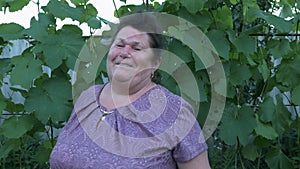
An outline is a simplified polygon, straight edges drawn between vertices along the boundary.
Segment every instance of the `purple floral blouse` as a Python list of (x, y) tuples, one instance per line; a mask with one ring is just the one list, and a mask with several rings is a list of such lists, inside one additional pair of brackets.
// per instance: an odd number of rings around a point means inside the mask
[(158, 85), (148, 91), (131, 104), (115, 109), (108, 113), (105, 108), (98, 101), (98, 97), (104, 85), (96, 85), (83, 92), (77, 100), (70, 118), (60, 134), (50, 157), (50, 165), (52, 169), (155, 169), (177, 169), (176, 163), (189, 161), (206, 150), (207, 146), (204, 139), (199, 125), (195, 119), (192, 108), (189, 104), (180, 97), (172, 93), (162, 86)]

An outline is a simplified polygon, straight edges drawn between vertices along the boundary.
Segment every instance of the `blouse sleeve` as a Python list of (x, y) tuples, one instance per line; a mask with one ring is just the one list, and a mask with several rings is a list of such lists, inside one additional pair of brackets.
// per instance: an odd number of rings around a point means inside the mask
[[(202, 153), (207, 150), (208, 147), (206, 143), (201, 129), (199, 125), (194, 116), (195, 115), (192, 115), (194, 124), (191, 128), (189, 132), (187, 134), (177, 145), (173, 150), (173, 158), (178, 162), (186, 162), (193, 159), (194, 158)], [(193, 113), (193, 109), (192, 108), (189, 104), (185, 102), (182, 107), (183, 110), (184, 108), (184, 113)], [(187, 115), (189, 118), (191, 118), (191, 116)], [(192, 121), (189, 119), (189, 123), (190, 122)]]

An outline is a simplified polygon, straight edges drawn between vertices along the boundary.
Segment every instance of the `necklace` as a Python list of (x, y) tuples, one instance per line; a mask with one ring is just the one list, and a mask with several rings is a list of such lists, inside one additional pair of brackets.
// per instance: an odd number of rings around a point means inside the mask
[(115, 111), (106, 111), (100, 107), (99, 108), (99, 109), (102, 113), (102, 115), (99, 120), (96, 127), (99, 128), (102, 123), (105, 119), (107, 115), (111, 114)]

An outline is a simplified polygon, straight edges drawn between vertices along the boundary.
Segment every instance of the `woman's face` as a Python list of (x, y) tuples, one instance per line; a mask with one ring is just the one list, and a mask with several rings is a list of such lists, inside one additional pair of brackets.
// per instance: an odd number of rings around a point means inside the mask
[(128, 82), (133, 84), (141, 83), (150, 80), (151, 82), (151, 73), (153, 73), (155, 69), (157, 69), (160, 63), (159, 59), (155, 59), (154, 53), (150, 46), (149, 40), (150, 37), (144, 32), (142, 32), (130, 26), (126, 26), (119, 31), (109, 51), (107, 61), (107, 69), (110, 80), (115, 80), (119, 82)]

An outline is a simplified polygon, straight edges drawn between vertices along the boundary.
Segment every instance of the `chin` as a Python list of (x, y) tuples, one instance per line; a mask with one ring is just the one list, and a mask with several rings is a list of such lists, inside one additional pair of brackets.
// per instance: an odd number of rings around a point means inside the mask
[(115, 73), (112, 77), (111, 79), (112, 79), (118, 82), (127, 82), (131, 81), (132, 77), (130, 76), (127, 75), (129, 74), (121, 73), (123, 74), (119, 73)]

